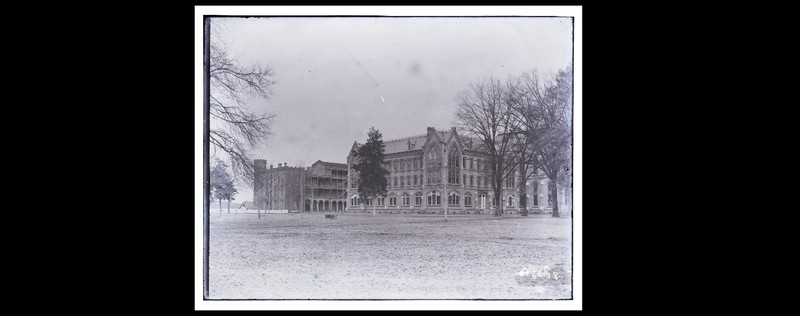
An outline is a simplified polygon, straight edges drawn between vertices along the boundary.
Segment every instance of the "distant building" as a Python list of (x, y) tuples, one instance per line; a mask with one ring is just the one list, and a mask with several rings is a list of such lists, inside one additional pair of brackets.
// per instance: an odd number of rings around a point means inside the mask
[(260, 159), (255, 159), (254, 200), (257, 208), (263, 210), (287, 210), (291, 212), (299, 212), (302, 206), (302, 196), (303, 190), (300, 188), (305, 181), (305, 169), (300, 167), (290, 167), (284, 164), (279, 163), (277, 168), (273, 168), (273, 164), (266, 168), (266, 160)]
[[(483, 144), (475, 139), (459, 135), (454, 127), (447, 131), (437, 131), (432, 127), (428, 127), (427, 134), (385, 141), (385, 160), (389, 163), (390, 169), (388, 194), (373, 201), (360, 198), (356, 185), (357, 173), (351, 168), (355, 161), (354, 154), (360, 146), (357, 142), (353, 144), (347, 159), (348, 165), (348, 198), (347, 211), (358, 212), (371, 212), (373, 202), (379, 211), (386, 213), (443, 213), (446, 202), (448, 213), (486, 213), (493, 205), (493, 194), (489, 164), (489, 156)], [(518, 176), (515, 170), (513, 175), (508, 177), (503, 186), (501, 200), (506, 211), (519, 212)]]
[(263, 210), (287, 210), (291, 212), (298, 212), (302, 210), (306, 212), (344, 212), (346, 206), (347, 180), (347, 165), (342, 163), (323, 162), (319, 160), (307, 168), (293, 167), (279, 163), (277, 169), (271, 165), (267, 169), (266, 160), (256, 158), (255, 163), (254, 202), (256, 207)]
[(240, 204), (239, 208), (246, 210), (255, 209), (256, 209), (256, 206), (254, 202), (247, 201)]
[[(529, 212), (540, 213), (551, 213), (553, 209), (553, 191), (555, 187), (545, 174), (541, 170), (537, 170), (533, 176), (527, 182), (527, 208)], [(558, 202), (560, 214), (567, 214), (571, 212), (572, 190), (558, 185)]]
[(347, 182), (348, 168), (347, 164), (340, 163), (324, 162), (319, 160), (307, 169), (304, 195), (306, 212), (344, 212), (347, 200)]

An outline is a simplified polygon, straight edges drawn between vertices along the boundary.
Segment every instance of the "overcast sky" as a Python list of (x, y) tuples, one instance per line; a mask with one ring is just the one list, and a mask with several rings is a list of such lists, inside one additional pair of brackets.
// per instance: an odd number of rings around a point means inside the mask
[[(239, 63), (247, 65), (255, 63), (271, 67), (275, 75), (274, 95), (268, 102), (258, 101), (251, 104), (255, 112), (267, 111), (277, 115), (272, 128), (273, 136), (266, 145), (254, 150), (254, 158), (267, 159), (267, 164), (287, 163), (293, 166), (301, 159), (307, 167), (317, 160), (344, 163), (353, 141), (364, 142), (370, 125), (382, 131), (384, 140), (424, 134), (429, 125), (443, 130), (452, 126), (456, 109), (454, 97), (471, 83), (491, 77), (504, 79), (533, 69), (545, 74), (566, 67), (572, 63), (572, 18), (276, 18), (267, 18), (215, 18), (212, 23), (222, 21), (224, 40), (230, 53), (239, 57)], [(253, 200), (252, 190), (239, 188), (238, 202)]]

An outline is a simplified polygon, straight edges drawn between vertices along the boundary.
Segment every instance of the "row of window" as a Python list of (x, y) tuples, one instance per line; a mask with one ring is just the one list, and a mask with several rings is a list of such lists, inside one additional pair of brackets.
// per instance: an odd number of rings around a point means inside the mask
[(422, 168), (422, 160), (418, 158), (414, 159), (408, 160), (391, 161), (390, 163), (392, 166), (392, 170), (396, 172), (397, 171), (413, 170), (417, 170)]
[[(476, 170), (489, 171), (489, 164), (483, 159), (463, 157), (459, 159), (459, 153), (454, 151), (451, 154), (448, 160), (448, 165), (460, 169)], [(392, 167), (392, 171), (420, 170), (423, 165), (421, 158), (416, 158), (414, 159), (410, 159), (395, 161), (389, 161)], [(538, 173), (534, 168), (533, 174)]]
[[(389, 184), (390, 187), (402, 187), (407, 185), (412, 186), (422, 185), (424, 182), (423, 175), (409, 175), (405, 176), (399, 176), (392, 177), (392, 180)], [(464, 174), (462, 177), (463, 181), (462, 183), (466, 186), (471, 186), (486, 187), (490, 187), (490, 176), (478, 176), (476, 181), (476, 176), (472, 175), (468, 176)], [(517, 185), (514, 176), (510, 176), (506, 178), (505, 184), (505, 188), (516, 188)], [(437, 177), (433, 177), (429, 176), (428, 181), (429, 185), (438, 184), (442, 181), (438, 181)], [(462, 184), (457, 181), (449, 181), (450, 184)], [(356, 188), (355, 183), (351, 183), (351, 188)]]
[[(435, 191), (427, 194), (427, 205), (441, 205), (441, 194)], [(455, 206), (460, 205), (461, 200), (459, 194), (455, 192), (453, 192), (448, 195), (448, 205)], [(365, 202), (365, 205), (370, 206), (371, 205), (371, 199), (367, 199), (366, 202), (360, 198), (353, 196), (355, 197), (351, 197), (351, 205), (359, 205)], [(410, 206), (410, 194), (404, 193), (401, 200), (403, 206)], [(472, 206), (472, 196), (468, 194), (463, 197), (463, 202), (465, 206)], [(397, 196), (393, 195), (388, 198), (389, 202), (389, 206), (397, 206)], [(417, 193), (414, 200), (416, 205), (421, 205), (423, 200), (421, 193)], [(515, 206), (514, 196), (508, 196), (507, 200), (507, 206), (511, 207)], [(385, 206), (385, 202), (386, 198), (382, 197), (378, 197), (376, 200), (377, 206)], [(534, 206), (538, 203), (537, 197), (534, 197)], [(492, 200), (492, 205), (495, 206), (494, 200)], [(478, 198), (476, 196), (476, 203)]]

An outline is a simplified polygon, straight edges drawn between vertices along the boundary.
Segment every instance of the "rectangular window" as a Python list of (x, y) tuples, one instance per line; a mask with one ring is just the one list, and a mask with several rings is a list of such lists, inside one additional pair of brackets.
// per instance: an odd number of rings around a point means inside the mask
[(404, 186), (404, 177), (402, 176), (400, 176), (400, 185), (401, 187)]
[(394, 177), (393, 180), (394, 185), (393, 183), (394, 187), (395, 186), (399, 185), (397, 183), (397, 177)]
[(419, 195), (418, 194), (415, 198), (415, 204), (417, 205), (421, 205), (422, 203), (421, 204), (422, 200), (422, 197)]
[(417, 175), (414, 175), (413, 178), (413, 185), (417, 186), (415, 185), (417, 185), (417, 179), (418, 181)]
[(467, 176), (465, 175), (463, 175), (463, 182), (462, 182), (465, 186), (467, 182)]

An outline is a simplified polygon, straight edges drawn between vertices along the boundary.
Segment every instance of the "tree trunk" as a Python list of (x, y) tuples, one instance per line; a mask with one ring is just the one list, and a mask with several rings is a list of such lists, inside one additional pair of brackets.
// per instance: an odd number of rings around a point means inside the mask
[(374, 216), (376, 213), (376, 200), (373, 199), (372, 203), (373, 209), (372, 215)]
[[(519, 202), (522, 207), (522, 216), (528, 216), (527, 203), (527, 182), (528, 181), (524, 180), (521, 182), (520, 189), (520, 197)], [(525, 173), (522, 174), (525, 175)]]
[(220, 207), (219, 205), (219, 212), (221, 216), (221, 205), (222, 199), (219, 199), (220, 202), (219, 203)]
[(494, 195), (495, 205), (494, 216), (501, 216), (503, 208), (502, 197), (502, 181), (501, 179), (498, 183), (497, 179), (495, 179), (496, 182)]
[(560, 217), (558, 210), (558, 175), (557, 172), (552, 180), (554, 185), (553, 186), (554, 189), (552, 195), (554, 199), (553, 204), (553, 208), (552, 217)]
[(228, 214), (230, 214), (230, 200), (228, 200), (227, 203)]

